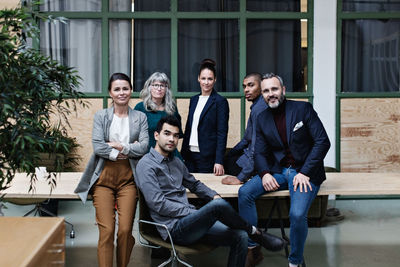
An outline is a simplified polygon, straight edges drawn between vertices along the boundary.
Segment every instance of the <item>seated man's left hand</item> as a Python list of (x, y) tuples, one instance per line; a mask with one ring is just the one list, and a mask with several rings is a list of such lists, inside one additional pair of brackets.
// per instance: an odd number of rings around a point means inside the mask
[(230, 185), (238, 185), (243, 183), (236, 177), (234, 176), (227, 176), (221, 180), (222, 185), (223, 184)]
[(298, 186), (300, 188), (300, 192), (301, 192), (305, 191), (303, 192), (307, 193), (307, 186), (312, 192), (312, 187), (309, 181), (310, 179), (309, 177), (301, 173), (299, 173), (294, 177), (293, 182), (294, 191), (296, 191)]

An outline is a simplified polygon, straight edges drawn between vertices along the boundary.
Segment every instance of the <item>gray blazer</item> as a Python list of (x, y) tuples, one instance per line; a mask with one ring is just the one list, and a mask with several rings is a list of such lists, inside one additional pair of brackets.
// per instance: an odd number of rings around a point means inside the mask
[[(78, 194), (82, 201), (85, 203), (89, 192), (92, 187), (98, 179), (104, 167), (105, 159), (109, 159), (109, 156), (113, 148), (108, 145), (110, 128), (114, 112), (114, 107), (110, 107), (110, 108), (97, 111), (94, 117), (94, 121), (92, 133), (92, 141), (94, 153), (92, 155), (87, 165), (79, 183), (74, 192)], [(148, 134), (147, 116), (143, 113), (129, 108), (128, 114), (129, 120), (129, 154), (128, 154), (130, 165), (135, 177), (135, 169), (139, 158), (148, 152), (148, 143), (149, 139)], [(138, 141), (137, 144), (133, 142)]]

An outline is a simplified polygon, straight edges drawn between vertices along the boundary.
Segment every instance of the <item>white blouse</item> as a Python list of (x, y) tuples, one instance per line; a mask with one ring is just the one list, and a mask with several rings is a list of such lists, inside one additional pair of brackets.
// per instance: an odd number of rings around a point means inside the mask
[[(110, 126), (110, 131), (109, 138), (110, 142), (116, 142), (120, 143), (123, 147), (122, 154), (127, 155), (129, 152), (129, 116), (121, 118), (114, 114), (112, 122)], [(109, 156), (109, 159), (115, 161), (120, 151), (117, 151), (119, 150), (113, 148)]]
[(205, 105), (209, 98), (209, 96), (204, 96), (200, 95), (199, 98), (196, 108), (193, 115), (193, 119), (190, 137), (189, 142), (189, 147), (190, 151), (195, 152), (200, 152), (199, 146), (198, 143), (198, 128), (200, 116), (205, 106)]

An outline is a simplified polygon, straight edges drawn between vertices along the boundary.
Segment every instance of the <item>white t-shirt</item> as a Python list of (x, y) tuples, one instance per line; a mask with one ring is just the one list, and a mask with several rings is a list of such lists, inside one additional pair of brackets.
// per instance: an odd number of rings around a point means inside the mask
[(209, 96), (204, 96), (200, 95), (199, 98), (196, 108), (193, 115), (193, 119), (190, 137), (189, 142), (189, 147), (190, 151), (195, 152), (200, 152), (198, 142), (198, 128), (200, 116), (205, 106), (205, 105), (209, 98)]
[[(129, 152), (129, 116), (121, 118), (114, 114), (112, 122), (110, 126), (110, 133), (109, 138), (110, 142), (116, 142), (120, 143), (123, 147), (123, 149), (120, 153), (127, 155)], [(109, 159), (115, 161), (120, 151), (117, 151), (119, 150), (113, 148), (110, 154)]]

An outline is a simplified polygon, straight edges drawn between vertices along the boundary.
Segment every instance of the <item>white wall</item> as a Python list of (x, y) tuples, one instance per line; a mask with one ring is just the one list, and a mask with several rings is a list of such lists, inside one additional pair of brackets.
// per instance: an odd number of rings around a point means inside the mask
[(337, 0), (314, 0), (314, 48), (313, 77), (314, 107), (323, 123), (330, 139), (331, 143), (331, 147), (325, 159), (325, 166), (335, 167), (336, 157), (336, 134), (335, 130), (336, 126), (336, 8)]

